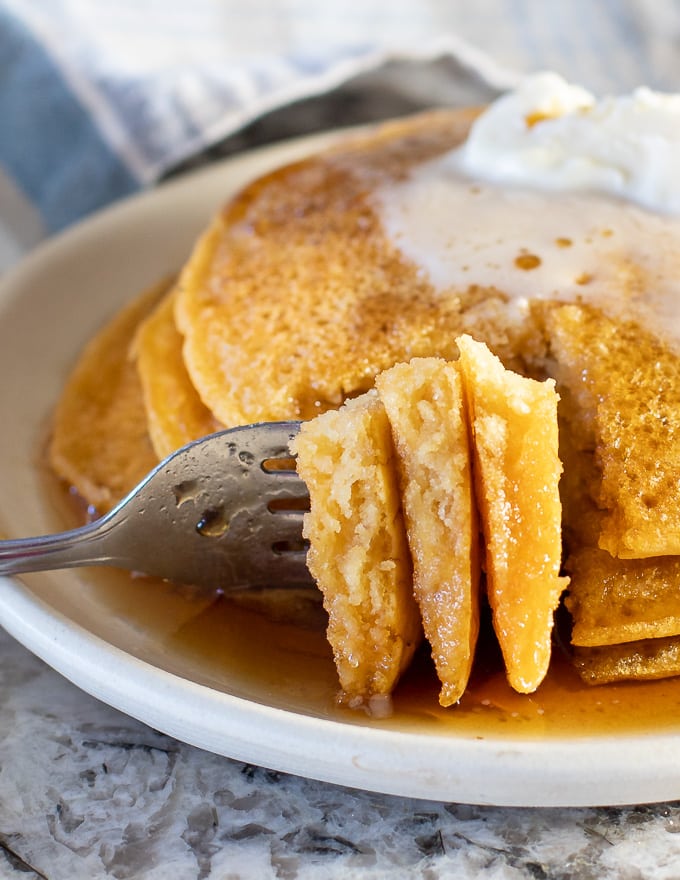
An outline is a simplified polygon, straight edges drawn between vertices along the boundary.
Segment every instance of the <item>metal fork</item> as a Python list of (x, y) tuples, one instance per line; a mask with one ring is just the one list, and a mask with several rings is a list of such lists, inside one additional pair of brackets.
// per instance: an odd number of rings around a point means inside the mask
[(110, 565), (182, 583), (227, 590), (247, 586), (308, 586), (313, 582), (306, 566), (306, 548), (302, 538), (302, 516), (309, 500), (306, 486), (296, 473), (288, 445), (299, 429), (299, 421), (248, 425), (220, 432), (185, 446), (164, 460), (123, 500), (107, 514), (92, 523), (68, 532), (0, 542), (0, 575), (92, 565)]

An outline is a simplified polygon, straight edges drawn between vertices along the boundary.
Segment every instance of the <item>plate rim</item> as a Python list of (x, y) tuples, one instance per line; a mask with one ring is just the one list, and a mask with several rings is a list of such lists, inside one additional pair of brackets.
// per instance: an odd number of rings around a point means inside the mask
[[(31, 593), (18, 578), (0, 577), (0, 624), (25, 647), (84, 692), (114, 708), (182, 742), (228, 758), (337, 785), (402, 797), (504, 807), (580, 807), (619, 806), (671, 800), (677, 797), (680, 770), (673, 770), (679, 751), (678, 736), (671, 733), (648, 735), (507, 739), (467, 735), (423, 734), (348, 724), (262, 704), (199, 684), (149, 663), (91, 633)], [(553, 767), (539, 797), (527, 783), (536, 772), (536, 765)], [(178, 716), (178, 707), (192, 718), (197, 708), (207, 714), (210, 730), (206, 737), (206, 725), (186, 725)], [(575, 765), (597, 771), (586, 783), (572, 773)], [(617, 797), (606, 796), (608, 779), (623, 785)], [(612, 747), (627, 745), (626, 757), (614, 755)], [(401, 772), (394, 773), (396, 759), (404, 761)], [(307, 761), (304, 774), (300, 771), (299, 757)], [(252, 722), (256, 722), (260, 735), (253, 738)], [(106, 669), (104, 676), (91, 673), (90, 669)], [(163, 699), (169, 690), (172, 704)]]

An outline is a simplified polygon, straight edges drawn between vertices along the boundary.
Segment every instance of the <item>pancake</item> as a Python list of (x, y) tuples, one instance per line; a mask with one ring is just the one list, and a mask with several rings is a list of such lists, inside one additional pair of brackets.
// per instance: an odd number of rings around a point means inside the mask
[(354, 707), (364, 705), (375, 711), (380, 711), (412, 657), (422, 635), (420, 619), (412, 590), (412, 570), (397, 481), (394, 446), (385, 409), (377, 395), (372, 391), (303, 425), (291, 448), (297, 456), (298, 471), (309, 487), (310, 511), (305, 515), (304, 536), (309, 540), (308, 565), (322, 593), (329, 618), (327, 634), (333, 652), (344, 702)]
[(566, 562), (571, 578), (566, 604), (573, 618), (572, 643), (578, 646), (600, 646), (680, 634), (680, 557), (675, 556), (625, 560), (616, 559), (607, 552), (595, 547), (584, 546), (574, 550)]
[(460, 700), (469, 680), (479, 628), (479, 541), (477, 517), (473, 496), (468, 426), (458, 365), (433, 358), (421, 359), (389, 369), (377, 376), (377, 388), (388, 415), (395, 443), (408, 540), (414, 567), (414, 594), (418, 602), (425, 635), (431, 646), (436, 671), (442, 685), (439, 700), (444, 707)]
[(583, 680), (589, 685), (597, 685), (629, 680), (649, 681), (679, 675), (680, 671), (680, 637), (673, 636), (666, 638), (651, 639), (616, 645), (587, 648), (576, 648), (574, 659), (575, 667)]
[(559, 576), (562, 555), (561, 508), (558, 483), (562, 468), (558, 455), (557, 398), (552, 379), (541, 383), (504, 369), (500, 361), (484, 345), (466, 336), (459, 339), (460, 361), (472, 430), (478, 505), (485, 546), (487, 589), (494, 629), (500, 645), (510, 685), (521, 694), (534, 692), (545, 676), (550, 662), (553, 616), (568, 579)]
[(182, 355), (183, 340), (174, 323), (174, 307), (175, 289), (173, 288), (142, 323), (136, 333), (133, 350), (143, 390), (148, 431), (157, 457), (162, 459), (191, 441), (220, 430), (222, 426), (202, 402), (189, 378)]
[(95, 335), (82, 352), (66, 384), (54, 414), (48, 458), (53, 471), (79, 494), (99, 514), (104, 513), (129, 492), (159, 462), (149, 439), (142, 389), (135, 365), (130, 356), (130, 348), (139, 324), (148, 315), (168, 289), (168, 282), (164, 281), (142, 294), (114, 317)]
[(680, 553), (680, 506), (677, 501), (680, 482), (680, 359), (672, 346), (635, 321), (614, 319), (592, 306), (571, 304), (546, 308), (545, 319), (547, 332), (559, 382), (576, 402), (571, 411), (571, 430), (581, 448), (593, 448), (600, 477), (591, 487), (596, 504), (603, 512), (599, 546), (614, 556), (635, 559)]
[[(149, 364), (167, 358), (167, 376), (147, 371), (144, 354), (138, 361), (147, 391), (144, 412), (159, 453), (214, 424), (227, 426), (279, 418), (311, 419), (371, 390), (382, 371), (421, 358), (457, 359), (456, 339), (466, 333), (487, 344), (499, 363), (469, 341), (462, 340), (466, 395), (472, 401), (486, 559), (492, 602), (513, 610), (509, 620), (494, 618), (513, 686), (529, 692), (538, 685), (548, 663), (552, 611), (565, 582), (559, 575), (559, 507), (555, 492), (562, 458), (562, 531), (572, 579), (567, 604), (573, 614), (577, 652), (622, 647), (611, 639), (634, 639), (619, 670), (661, 668), (645, 644), (680, 635), (671, 596), (680, 579), (680, 507), (673, 501), (680, 474), (677, 452), (680, 328), (676, 286), (680, 272), (680, 220), (592, 190), (556, 192), (472, 178), (461, 170), (459, 150), (477, 110), (436, 111), (376, 127), (321, 154), (277, 170), (247, 185), (211, 222), (182, 271), (176, 292), (147, 324)], [(130, 374), (126, 344), (114, 346), (121, 363), (106, 369), (108, 386), (122, 399), (110, 410), (93, 407), (103, 431), (122, 430), (120, 438), (73, 444), (83, 463), (82, 489), (104, 506), (125, 489), (139, 463), (124, 454), (127, 432), (136, 451), (149, 443), (141, 423), (139, 381)], [(358, 702), (390, 691), (411, 651), (409, 611), (398, 624), (365, 599), (380, 631), (387, 673), (359, 675), (338, 652), (346, 696)], [(75, 406), (54, 435), (88, 433), (90, 419), (81, 419)], [(558, 382), (560, 448), (557, 456), (554, 389), (530, 382), (551, 377)], [(443, 675), (442, 699), (449, 700), (459, 687), (450, 671)], [(69, 455), (55, 443), (54, 468), (67, 475)], [(502, 552), (522, 551), (511, 561), (521, 580), (508, 579)], [(337, 602), (349, 616), (347, 626), (358, 627), (357, 610)], [(353, 440), (338, 427), (336, 454)], [(392, 654), (385, 634), (403, 626)], [(526, 128), (536, 133), (545, 119), (526, 116)], [(370, 646), (365, 646), (367, 669), (378, 664)], [(548, 501), (539, 505), (541, 468)], [(598, 623), (608, 600), (609, 630)], [(504, 517), (500, 500), (506, 500), (513, 515)], [(526, 597), (517, 585), (536, 584)], [(626, 598), (636, 590), (640, 604)]]
[(176, 307), (176, 322), (185, 339), (184, 356), (191, 379), (208, 408), (227, 426), (268, 419), (310, 418), (370, 388), (379, 371), (416, 356), (456, 357), (455, 336), (475, 324), (501, 353), (513, 350), (501, 292), (478, 288), (442, 292), (433, 286), (417, 264), (405, 258), (384, 231), (374, 193), (404, 177), (409, 170), (448, 151), (464, 138), (475, 111), (429, 113), (374, 129), (369, 135), (274, 172), (254, 182), (224, 207), (197, 245), (180, 278)]

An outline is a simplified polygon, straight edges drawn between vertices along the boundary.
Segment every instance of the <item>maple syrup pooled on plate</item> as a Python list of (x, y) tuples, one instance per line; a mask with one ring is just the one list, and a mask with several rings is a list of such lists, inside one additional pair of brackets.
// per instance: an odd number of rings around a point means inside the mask
[[(337, 675), (325, 633), (326, 615), (314, 591), (299, 592), (293, 597), (283, 591), (270, 592), (266, 608), (256, 594), (240, 602), (219, 593), (184, 587), (108, 568), (88, 568), (73, 572), (85, 580), (103, 621), (123, 621), (123, 635), (107, 639), (143, 660), (196, 683), (252, 701), (295, 712), (349, 723), (402, 731), (483, 738), (515, 738), (576, 737), (668, 732), (680, 729), (680, 678), (591, 686), (583, 683), (570, 663), (567, 634), (558, 633), (548, 676), (533, 695), (518, 694), (507, 684), (499, 649), (487, 620), (483, 620), (472, 677), (460, 703), (445, 710), (438, 703), (439, 683), (426, 646), (422, 646), (393, 693), (391, 715), (378, 718), (337, 705)], [(54, 476), (46, 473), (46, 495), (61, 525), (69, 528), (83, 521), (83, 504), (63, 489)], [(107, 638), (105, 622), (101, 634)]]

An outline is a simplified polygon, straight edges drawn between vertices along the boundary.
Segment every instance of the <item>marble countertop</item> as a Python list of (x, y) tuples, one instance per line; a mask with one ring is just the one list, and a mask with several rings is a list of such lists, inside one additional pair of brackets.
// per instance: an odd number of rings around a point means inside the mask
[(507, 809), (413, 800), (348, 789), (278, 773), (203, 752), (159, 733), (84, 694), (0, 630), (0, 877), (49, 880), (117, 878), (221, 880), (332, 878), (492, 878), (496, 880), (646, 880), (675, 880), (680, 874), (680, 803), (601, 809)]

